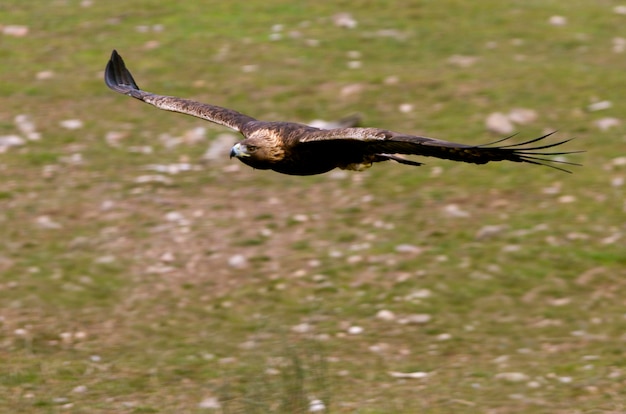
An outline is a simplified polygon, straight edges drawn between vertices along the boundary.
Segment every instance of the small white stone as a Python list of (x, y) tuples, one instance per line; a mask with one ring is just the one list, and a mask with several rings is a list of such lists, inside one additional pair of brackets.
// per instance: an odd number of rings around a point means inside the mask
[(423, 248), (414, 245), (408, 244), (400, 244), (395, 247), (395, 251), (399, 253), (419, 254), (423, 252)]
[(167, 184), (171, 184), (173, 183), (172, 179), (160, 174), (153, 174), (151, 175), (140, 175), (139, 177), (135, 178), (135, 183), (140, 184), (148, 184), (152, 183)]
[[(87, 338), (87, 333), (83, 331), (79, 331), (74, 333), (74, 338), (77, 340), (83, 340)], [(91, 283), (91, 281), (87, 281), (86, 279), (82, 279), (81, 281), (89, 283)]]
[(26, 36), (29, 32), (29, 28), (27, 26), (19, 25), (9, 25), (2, 27), (0, 24), (0, 29), (4, 35), (15, 37), (22, 37)]
[(317, 39), (306, 39), (305, 41), (305, 45), (311, 47), (317, 47), (320, 45), (320, 41)]
[(36, 79), (39, 80), (45, 80), (52, 79), (54, 76), (54, 72), (49, 70), (45, 70), (47, 71), (41, 71), (36, 74)]
[(407, 301), (412, 301), (418, 299), (424, 299), (428, 298), (432, 296), (432, 292), (430, 289), (422, 288), (424, 289), (419, 289), (412, 291), (403, 298)]
[(414, 105), (409, 103), (403, 103), (398, 108), (401, 113), (409, 113), (413, 111), (414, 109)]
[(166, 213), (165, 218), (167, 221), (174, 222), (179, 221), (184, 219), (184, 215), (181, 213), (174, 211)]
[(349, 334), (354, 335), (358, 335), (364, 332), (364, 328), (363, 328), (359, 326), (350, 326), (347, 331)]
[(606, 245), (614, 244), (622, 238), (622, 234), (620, 233), (616, 233), (614, 234), (601, 239), (600, 242), (601, 244)]
[(395, 319), (395, 315), (392, 311), (384, 309), (379, 311), (378, 311), (375, 318), (380, 319), (386, 321), (391, 321)]
[(28, 333), (27, 329), (19, 328), (14, 330), (14, 334), (17, 336), (26, 336)]
[(60, 122), (60, 126), (67, 129), (72, 130), (74, 130), (79, 129), (83, 127), (83, 121), (82, 121), (78, 119), (67, 119), (69, 120), (64, 120)]
[(24, 139), (17, 135), (6, 135), (4, 136), (0, 136), (0, 152), (6, 152), (7, 149), (11, 147), (20, 146), (25, 145), (26, 141)]
[(495, 378), (498, 379), (504, 380), (510, 382), (519, 382), (528, 381), (529, 377), (526, 374), (518, 372), (504, 372), (496, 375)]
[(36, 219), (36, 223), (40, 228), (47, 229), (59, 229), (63, 226), (59, 223), (54, 221), (48, 216), (41, 216)]
[(22, 136), (26, 137), (26, 139), (32, 141), (36, 141), (41, 139), (41, 134), (37, 131), (34, 123), (29, 115), (24, 114), (20, 114), (15, 117), (15, 123)]
[(621, 120), (613, 117), (605, 117), (595, 121), (594, 123), (596, 127), (603, 131), (606, 131), (612, 128), (617, 127), (621, 125)]
[(485, 121), (485, 125), (488, 130), (495, 133), (500, 134), (511, 134), (515, 129), (511, 121), (508, 116), (503, 113), (499, 112), (496, 112), (489, 114)]
[(84, 385), (81, 385), (74, 387), (72, 390), (73, 393), (84, 393), (89, 389)]
[(326, 410), (326, 407), (323, 401), (318, 399), (315, 399), (310, 401), (309, 406), (309, 412), (320, 412)]
[(357, 83), (352, 83), (354, 84), (350, 84), (343, 86), (340, 90), (340, 96), (344, 98), (352, 96), (358, 95), (363, 92), (365, 88), (363, 84)]
[(601, 100), (603, 101), (598, 101), (591, 104), (587, 106), (587, 110), (592, 112), (594, 111), (598, 111), (608, 109), (612, 107), (612, 102), (607, 100)]
[(445, 206), (443, 210), (446, 216), (450, 217), (459, 218), (466, 218), (470, 216), (470, 213), (466, 211), (461, 209), (457, 204), (450, 204)]
[(420, 325), (429, 323), (432, 319), (432, 316), (428, 314), (412, 314), (414, 315), (409, 315), (398, 320), (399, 324), (413, 324)]
[(538, 115), (536, 111), (532, 109), (524, 108), (514, 108), (507, 115), (509, 120), (517, 124), (524, 125), (534, 122), (537, 119)]
[(243, 268), (247, 267), (248, 263), (247, 259), (244, 255), (238, 254), (231, 256), (228, 260), (228, 265), (231, 267), (240, 269)]
[(337, 27), (341, 27), (345, 28), (352, 29), (356, 27), (358, 23), (357, 22), (352, 16), (350, 13), (338, 13), (333, 16), (333, 22)]
[(184, 143), (193, 145), (194, 144), (204, 141), (206, 138), (207, 129), (204, 127), (198, 126), (185, 131), (181, 138)]
[(474, 56), (458, 55), (453, 55), (449, 57), (447, 61), (451, 64), (459, 67), (466, 68), (472, 66), (478, 61), (478, 57)]
[(217, 160), (226, 160), (231, 147), (237, 142), (238, 138), (234, 134), (226, 133), (222, 133), (217, 136), (210, 144), (202, 158), (206, 160), (214, 161)]
[(164, 262), (173, 262), (175, 259), (175, 257), (173, 253), (171, 252), (165, 252), (165, 253), (161, 255), (160, 260)]
[(160, 42), (156, 40), (149, 40), (143, 45), (144, 49), (148, 50), (152, 50), (157, 48), (160, 46)]
[(221, 403), (220, 403), (218, 398), (214, 397), (209, 397), (204, 399), (198, 404), (198, 408), (205, 409), (210, 409), (217, 410), (222, 408)]
[(479, 229), (475, 237), (480, 240), (490, 238), (497, 235), (502, 233), (506, 229), (506, 225), (487, 225)]
[(249, 73), (256, 72), (258, 69), (258, 65), (254, 64), (248, 64), (250, 65), (246, 65), (242, 66), (242, 71), (245, 73)]
[(615, 53), (623, 53), (626, 49), (626, 38), (620, 37), (614, 37), (612, 40), (612, 51)]
[(399, 77), (395, 75), (391, 75), (384, 79), (383, 83), (386, 85), (396, 85), (399, 83), (400, 79)]
[(312, 329), (312, 325), (308, 323), (305, 323), (307, 322), (296, 325), (295, 325), (291, 328), (292, 332), (299, 333), (306, 333), (311, 331)]
[(567, 305), (570, 303), (571, 303), (571, 298), (556, 298), (549, 301), (550, 305), (557, 307), (559, 307)]
[(558, 15), (554, 15), (549, 18), (549, 23), (554, 26), (563, 26), (567, 24), (567, 18), (563, 16)]
[(620, 157), (613, 158), (611, 162), (613, 166), (626, 166), (626, 156), (622, 156)]
[(577, 200), (575, 196), (571, 195), (563, 195), (558, 198), (558, 201), (561, 203), (567, 204), (575, 202)]
[(618, 5), (613, 8), (614, 13), (624, 15), (626, 15), (626, 5)]
[(392, 372), (394, 371), (390, 372), (389, 371), (389, 375), (395, 378), (417, 379), (422, 379), (428, 377), (429, 373), (425, 372), (412, 372), (408, 373), (398, 372)]

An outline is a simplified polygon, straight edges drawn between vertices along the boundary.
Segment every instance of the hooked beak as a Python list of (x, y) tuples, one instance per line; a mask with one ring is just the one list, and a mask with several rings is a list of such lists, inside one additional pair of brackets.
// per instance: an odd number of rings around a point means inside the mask
[(236, 143), (231, 149), (230, 154), (230, 158), (237, 157), (241, 154), (241, 147), (240, 143)]
[(231, 149), (230, 154), (230, 158), (237, 157), (237, 158), (241, 158), (250, 156), (250, 155), (247, 151), (247, 150), (246, 146), (241, 144), (242, 143), (236, 143)]

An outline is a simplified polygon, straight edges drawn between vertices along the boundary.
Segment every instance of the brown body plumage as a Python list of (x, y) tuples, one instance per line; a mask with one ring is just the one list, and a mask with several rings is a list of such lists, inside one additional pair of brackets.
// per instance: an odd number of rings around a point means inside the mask
[(395, 154), (419, 155), (478, 164), (503, 160), (544, 165), (561, 170), (568, 171), (554, 164), (576, 164), (544, 157), (569, 154), (577, 151), (561, 152), (543, 151), (562, 144), (570, 140), (536, 146), (527, 146), (547, 138), (551, 133), (519, 144), (497, 145), (508, 138), (485, 145), (467, 145), (419, 136), (403, 134), (376, 128), (340, 128), (325, 130), (298, 123), (286, 122), (264, 122), (230, 109), (180, 98), (153, 94), (140, 90), (119, 54), (114, 50), (105, 70), (105, 82), (113, 90), (130, 96), (162, 109), (192, 115), (239, 131), (245, 137), (232, 148), (230, 156), (236, 157), (244, 163), (256, 169), (270, 169), (281, 173), (293, 175), (310, 175), (324, 173), (335, 168), (360, 170), (379, 162), (391, 160), (408, 165), (418, 166), (422, 163), (400, 157)]

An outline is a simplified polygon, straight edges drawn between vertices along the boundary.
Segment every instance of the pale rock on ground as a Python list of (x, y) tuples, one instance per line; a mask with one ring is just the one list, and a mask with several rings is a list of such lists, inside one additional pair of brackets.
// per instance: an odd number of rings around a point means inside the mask
[(3, 35), (15, 37), (25, 37), (29, 32), (29, 28), (28, 26), (18, 25), (7, 25), (3, 27), (1, 25), (0, 27)]
[(595, 121), (594, 124), (597, 128), (603, 131), (606, 131), (612, 128), (620, 126), (622, 122), (621, 120), (613, 117), (605, 117)]
[(498, 379), (510, 382), (521, 382), (528, 381), (529, 377), (529, 376), (523, 373), (517, 372), (504, 372), (496, 374), (495, 378)]
[(66, 129), (73, 130), (79, 129), (83, 127), (83, 123), (81, 120), (77, 119), (67, 119), (69, 120), (64, 120), (60, 122), (60, 126)]
[(407, 379), (422, 379), (428, 377), (429, 374), (425, 372), (412, 372), (408, 373), (398, 372), (393, 372), (393, 371), (388, 374), (394, 378)]
[(602, 101), (597, 101), (592, 103), (587, 106), (587, 110), (591, 112), (603, 110), (608, 109), (612, 107), (612, 102), (607, 100), (600, 100)]
[(0, 153), (5, 153), (9, 148), (19, 146), (25, 145), (26, 141), (18, 135), (6, 135), (4, 136), (0, 136)]
[(462, 68), (465, 68), (473, 66), (478, 60), (479, 58), (475, 56), (459, 55), (453, 55), (448, 58), (448, 63)]
[(549, 24), (553, 25), (554, 26), (565, 26), (567, 23), (567, 18), (563, 16), (558, 15), (554, 15), (549, 18)]
[(536, 111), (528, 108), (514, 108), (507, 113), (499, 112), (490, 113), (485, 122), (486, 128), (490, 131), (501, 135), (512, 134), (515, 130), (515, 124), (522, 125), (530, 124), (536, 120), (538, 116)]
[(515, 129), (513, 124), (509, 118), (503, 113), (499, 112), (494, 112), (489, 115), (485, 121), (487, 129), (492, 132), (499, 134), (509, 134), (513, 133)]
[(207, 409), (218, 410), (222, 408), (221, 404), (218, 399), (219, 398), (213, 397), (208, 397), (204, 399), (198, 404), (198, 408), (205, 409)]
[(335, 26), (340, 27), (351, 29), (355, 28), (358, 24), (357, 22), (350, 13), (345, 12), (343, 13), (338, 13), (333, 16), (332, 19)]
[(238, 140), (238, 136), (228, 133), (222, 133), (217, 136), (211, 143), (206, 151), (202, 157), (202, 159), (208, 161), (227, 160), (231, 148)]
[(318, 399), (314, 399), (310, 401), (309, 406), (309, 412), (318, 412), (325, 411), (326, 407), (323, 401)]
[(620, 37), (614, 37), (612, 40), (612, 51), (615, 53), (623, 53), (626, 49), (626, 38)]

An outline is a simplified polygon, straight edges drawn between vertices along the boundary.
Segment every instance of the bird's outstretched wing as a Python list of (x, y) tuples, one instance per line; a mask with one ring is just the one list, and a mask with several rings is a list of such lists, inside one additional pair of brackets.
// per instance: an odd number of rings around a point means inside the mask
[(200, 118), (240, 131), (245, 124), (256, 119), (230, 109), (180, 98), (153, 94), (142, 90), (138, 87), (131, 74), (126, 67), (122, 58), (114, 49), (105, 70), (105, 82), (109, 88), (115, 91), (135, 98), (161, 109), (185, 114)]
[(431, 138), (397, 133), (392, 131), (374, 128), (340, 128), (326, 131), (320, 130), (312, 133), (301, 139), (300, 143), (308, 145), (326, 145), (330, 148), (335, 143), (344, 149), (349, 148), (355, 151), (361, 151), (365, 156), (377, 154), (401, 162), (408, 163), (412, 162), (398, 157), (391, 156), (391, 154), (400, 154), (426, 156), (477, 164), (483, 164), (493, 161), (505, 161), (522, 162), (546, 166), (566, 172), (571, 172), (558, 164), (575, 165), (581, 165), (560, 159), (549, 158), (564, 155), (578, 153), (584, 151), (556, 151), (548, 150), (570, 141), (571, 139), (542, 144), (536, 144), (552, 135), (551, 133), (524, 142), (502, 145), (505, 141), (509, 140), (512, 136), (501, 139), (497, 141), (481, 145), (468, 145)]

